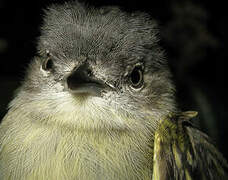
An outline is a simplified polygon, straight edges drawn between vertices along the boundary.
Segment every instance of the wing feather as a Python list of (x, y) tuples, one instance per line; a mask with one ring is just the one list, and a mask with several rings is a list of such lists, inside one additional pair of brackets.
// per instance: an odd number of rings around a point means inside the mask
[(191, 180), (195, 179), (210, 180), (221, 180), (228, 179), (227, 171), (228, 169), (228, 165), (226, 161), (222, 155), (208, 136), (199, 130), (192, 126), (189, 120), (194, 117), (192, 113), (189, 112), (185, 112), (178, 116), (171, 116), (164, 120), (162, 122), (155, 134), (154, 149), (153, 180)]

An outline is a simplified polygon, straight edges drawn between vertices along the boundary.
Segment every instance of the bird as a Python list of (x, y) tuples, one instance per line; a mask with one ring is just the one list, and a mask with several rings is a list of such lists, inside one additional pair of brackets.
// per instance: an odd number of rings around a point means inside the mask
[(73, 1), (60, 4), (53, 4), (44, 10), (44, 18), (37, 44), (37, 52), (27, 69), (25, 77), (15, 96), (9, 105), (8, 111), (0, 124), (0, 180), (120, 180), (159, 180), (226, 179), (228, 164), (211, 139), (194, 125), (193, 119), (198, 113), (194, 111), (181, 111), (176, 100), (175, 86), (165, 53), (159, 42), (159, 29), (156, 22), (147, 14), (143, 12), (127, 12), (116, 6), (93, 7), (77, 1)]

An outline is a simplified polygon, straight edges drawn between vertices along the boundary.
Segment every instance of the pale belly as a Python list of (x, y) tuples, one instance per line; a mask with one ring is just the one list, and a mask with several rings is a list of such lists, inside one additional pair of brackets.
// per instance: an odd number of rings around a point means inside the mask
[(6, 162), (5, 164), (1, 164), (0, 173), (5, 172), (0, 175), (0, 179), (25, 180), (82, 180), (130, 180), (146, 180), (152, 179), (152, 158), (143, 149), (142, 144), (138, 144), (127, 136), (117, 138), (113, 137), (108, 137), (89, 135), (85, 134), (72, 136), (72, 134), (63, 134), (59, 135), (47, 132), (42, 134), (42, 136), (36, 136), (37, 133), (33, 132), (33, 135), (28, 136), (21, 142), (14, 143), (15, 139), (3, 148), (1, 152), (1, 162)]

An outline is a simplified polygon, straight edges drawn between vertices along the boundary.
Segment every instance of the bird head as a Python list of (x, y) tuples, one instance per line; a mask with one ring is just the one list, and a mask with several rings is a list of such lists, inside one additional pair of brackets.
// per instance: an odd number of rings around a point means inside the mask
[(170, 72), (165, 59), (163, 51), (159, 46), (157, 37), (158, 31), (156, 24), (146, 13), (126, 13), (115, 7), (91, 8), (77, 2), (72, 2), (59, 5), (53, 5), (45, 10), (45, 15), (40, 37), (38, 43), (38, 52), (39, 56), (34, 58), (30, 65), (23, 85), (15, 101), (31, 106), (33, 117), (37, 114), (43, 117), (43, 121), (52, 121), (65, 124), (69, 124), (74, 127), (87, 128), (127, 128), (147, 123), (148, 118), (153, 119), (152, 123), (154, 128), (161, 117), (172, 111), (175, 111), (174, 88), (172, 81), (170, 79)]

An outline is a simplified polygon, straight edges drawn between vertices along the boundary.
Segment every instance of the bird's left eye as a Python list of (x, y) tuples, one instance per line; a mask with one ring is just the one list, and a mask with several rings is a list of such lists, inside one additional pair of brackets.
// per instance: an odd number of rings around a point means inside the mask
[(53, 62), (51, 58), (49, 56), (43, 63), (42, 65), (42, 69), (46, 71), (50, 71), (53, 67)]
[(143, 71), (142, 66), (136, 66), (132, 71), (130, 75), (130, 81), (132, 88), (137, 89), (141, 88), (143, 84)]

